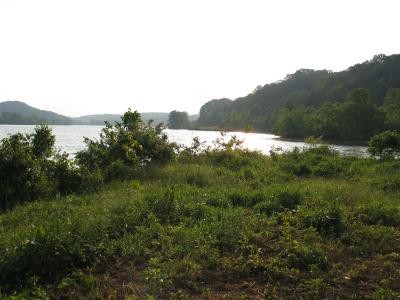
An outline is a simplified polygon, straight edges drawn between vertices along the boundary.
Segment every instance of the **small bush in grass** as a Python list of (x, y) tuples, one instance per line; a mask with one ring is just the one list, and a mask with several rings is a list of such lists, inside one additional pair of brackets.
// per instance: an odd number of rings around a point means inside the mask
[(381, 204), (379, 205), (370, 205), (363, 207), (359, 209), (359, 217), (365, 224), (370, 225), (398, 226), (400, 226), (400, 210), (396, 207), (389, 207)]
[(184, 176), (187, 183), (193, 185), (200, 187), (204, 187), (210, 184), (211, 181), (213, 176), (212, 175), (209, 169), (205, 168), (203, 167), (205, 166), (198, 166), (195, 165), (188, 167)]
[(313, 174), (317, 176), (326, 177), (335, 177), (340, 175), (345, 172), (345, 168), (343, 165), (343, 159), (327, 158), (329, 159), (324, 159), (319, 162), (313, 169)]
[(340, 240), (353, 255), (358, 256), (370, 256), (378, 253), (383, 255), (392, 253), (394, 248), (400, 243), (400, 233), (395, 228), (391, 227), (371, 225), (366, 225), (358, 223), (351, 226), (348, 230), (344, 232)]
[(297, 190), (286, 188), (276, 188), (268, 191), (270, 192), (265, 192), (269, 196), (264, 196), (263, 201), (258, 202), (254, 207), (255, 210), (261, 213), (270, 214), (281, 211), (286, 210), (292, 210), (296, 209), (303, 201), (303, 197), (301, 193)]
[(174, 188), (167, 187), (169, 188), (153, 191), (146, 195), (145, 201), (146, 205), (148, 211), (152, 213), (159, 219), (162, 224), (171, 223), (175, 224), (180, 220), (182, 212), (182, 207), (177, 199)]
[(142, 275), (147, 285), (149, 294), (158, 297), (162, 294), (164, 294), (171, 288), (172, 282), (168, 275), (160, 268), (158, 258), (151, 258), (148, 264), (148, 267), (144, 270)]
[(326, 236), (338, 237), (344, 232), (345, 228), (342, 211), (338, 207), (334, 205), (325, 205), (327, 206), (312, 208), (304, 208), (300, 211), (297, 217), (299, 221), (301, 227), (312, 227), (316, 229), (321, 235)]
[(251, 164), (251, 157), (247, 156), (245, 151), (237, 150), (236, 151), (230, 150), (220, 150), (218, 151), (208, 152), (207, 154), (207, 158), (211, 160), (215, 165), (223, 166), (227, 168), (235, 171), (240, 169)]
[(379, 288), (372, 293), (372, 299), (375, 300), (392, 300), (396, 299), (397, 295), (397, 293), (391, 289), (387, 289)]
[(257, 203), (264, 200), (267, 196), (263, 192), (259, 191), (253, 191), (240, 190), (230, 193), (228, 197), (233, 207), (251, 207)]
[(372, 183), (375, 186), (387, 192), (396, 192), (400, 191), (400, 174), (396, 173), (398, 174), (383, 174), (379, 177), (375, 178)]
[(314, 267), (321, 269), (326, 269), (327, 265), (327, 259), (323, 252), (314, 245), (307, 244), (297, 241), (292, 241), (285, 244), (285, 247), (281, 253), (281, 255), (287, 262), (288, 268), (296, 268), (305, 271), (307, 271)]
[(300, 286), (301, 289), (304, 290), (307, 295), (311, 298), (316, 298), (323, 297), (323, 295), (325, 291), (325, 284), (323, 279), (321, 278), (314, 278), (316, 279), (304, 280)]

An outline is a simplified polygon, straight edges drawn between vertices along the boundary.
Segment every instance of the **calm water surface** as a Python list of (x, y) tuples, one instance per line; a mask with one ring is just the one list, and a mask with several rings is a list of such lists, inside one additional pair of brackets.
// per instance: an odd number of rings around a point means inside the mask
[[(56, 147), (61, 150), (73, 155), (75, 153), (84, 148), (83, 138), (88, 137), (92, 139), (97, 139), (103, 126), (71, 125), (68, 126), (60, 125), (51, 126), (56, 137)], [(234, 132), (229, 132), (226, 137), (235, 135), (240, 139), (244, 141), (244, 147), (253, 150), (259, 150), (267, 155), (272, 148), (281, 148), (284, 150), (289, 150), (295, 147), (305, 147), (306, 143), (299, 141), (293, 141), (281, 139), (277, 136), (269, 134)], [(198, 137), (208, 145), (213, 145), (212, 143), (215, 139), (220, 137), (220, 133), (213, 131), (172, 130), (167, 128), (165, 131), (171, 141), (185, 145), (190, 145), (194, 137)], [(0, 125), (0, 139), (16, 132), (27, 133), (31, 133), (35, 126), (31, 125)], [(354, 155), (365, 155), (366, 151), (366, 147), (361, 145), (339, 144), (333, 143), (331, 145), (342, 153)]]

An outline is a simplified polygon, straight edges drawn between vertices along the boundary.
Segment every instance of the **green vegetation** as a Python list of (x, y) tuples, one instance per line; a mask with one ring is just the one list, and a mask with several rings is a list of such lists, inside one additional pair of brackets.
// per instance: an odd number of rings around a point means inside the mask
[(33, 134), (27, 135), (19, 134), (11, 135), (0, 142), (0, 210), (9, 208), (19, 203), (61, 195), (65, 195), (75, 192), (83, 193), (95, 190), (113, 179), (122, 179), (134, 177), (135, 173), (151, 162), (161, 164), (173, 159), (175, 153), (176, 145), (168, 142), (166, 135), (161, 133), (162, 125), (153, 127), (142, 121), (140, 114), (129, 110), (122, 116), (122, 122), (107, 123), (100, 136), (100, 141), (85, 139), (88, 148), (76, 154), (76, 160), (71, 160), (67, 154), (57, 152), (54, 147), (55, 138), (47, 125), (38, 126)]
[(74, 122), (71, 118), (48, 111), (40, 110), (30, 106), (25, 103), (18, 101), (6, 101), (0, 103), (0, 124), (19, 124), (24, 125), (45, 123), (49, 124), (68, 125), (72, 124)]
[(174, 110), (169, 113), (167, 126), (171, 129), (181, 129), (188, 128), (190, 123), (189, 116), (187, 112), (181, 112)]
[[(20, 101), (6, 101), (4, 102), (0, 102), (0, 124), (25, 125), (52, 124), (50, 125), (102, 125), (106, 122), (112, 123), (120, 121), (122, 114), (105, 114), (83, 115), (85, 116), (71, 118), (49, 111), (42, 110), (32, 107), (25, 103)], [(166, 123), (168, 119), (168, 113), (158, 112), (145, 112), (141, 114), (141, 118), (146, 122), (152, 120), (155, 124)], [(196, 116), (190, 116), (191, 120), (196, 119)]]
[(43, 125), (36, 128), (34, 133), (29, 135), (15, 134), (3, 139), (0, 144), (0, 210), (5, 209), (26, 201), (30, 201), (41, 198), (46, 198), (60, 194), (62, 195), (76, 189), (74, 187), (79, 176), (75, 169), (71, 167), (72, 161), (70, 161), (67, 155), (58, 153), (54, 149), (54, 145), (55, 139), (50, 130), (47, 126)]
[(392, 159), (400, 155), (400, 132), (396, 131), (386, 131), (372, 137), (369, 142), (368, 152), (375, 156), (377, 156), (383, 159)]
[[(215, 149), (205, 148), (197, 138), (192, 145), (179, 151), (160, 134), (159, 128), (153, 128), (142, 122), (138, 113), (128, 111), (119, 124), (106, 126), (99, 141), (87, 140), (88, 148), (79, 154), (72, 168), (89, 183), (102, 186), (97, 191), (50, 198), (19, 205), (0, 214), (0, 298), (20, 299), (33, 298), (147, 299), (162, 298), (180, 299), (193, 298), (219, 299), (224, 298), (354, 298), (395, 299), (400, 293), (400, 210), (398, 201), (400, 194), (399, 161), (390, 156), (381, 159), (341, 156), (327, 146), (310, 145), (307, 149), (297, 149), (288, 152), (272, 151), (269, 156), (241, 149), (237, 138), (230, 141), (217, 140)], [(54, 161), (49, 158), (54, 140), (46, 127), (39, 127), (32, 137), (16, 135), (3, 140), (1, 146), (5, 152), (16, 138), (20, 156), (28, 156), (27, 163), (38, 160)]]
[(248, 126), (259, 132), (269, 132), (274, 131), (278, 134), (288, 137), (304, 137), (312, 135), (336, 139), (352, 139), (367, 140), (374, 134), (383, 130), (400, 130), (400, 55), (376, 55), (373, 59), (353, 66), (344, 71), (338, 72), (319, 70), (302, 69), (275, 83), (259, 86), (250, 94), (232, 101), (228, 99), (212, 100), (202, 106), (199, 118), (192, 126), (212, 128), (221, 128), (229, 130), (243, 130)]
[(383, 130), (385, 121), (385, 114), (382, 113), (371, 100), (369, 91), (365, 89), (355, 89), (350, 94), (344, 103), (324, 103), (321, 107), (317, 108), (287, 105), (278, 115), (274, 130), (276, 133), (286, 137), (322, 136), (329, 139), (363, 140), (367, 140), (374, 134)]
[[(79, 117), (73, 118), (74, 124), (91, 125), (104, 125), (104, 122), (108, 122), (111, 123), (120, 121), (122, 115), (118, 114), (96, 114), (94, 115), (86, 115)], [(149, 112), (145, 113), (141, 113), (141, 117), (144, 121), (148, 122), (152, 119), (155, 124), (166, 123), (168, 119), (168, 113), (156, 112)]]

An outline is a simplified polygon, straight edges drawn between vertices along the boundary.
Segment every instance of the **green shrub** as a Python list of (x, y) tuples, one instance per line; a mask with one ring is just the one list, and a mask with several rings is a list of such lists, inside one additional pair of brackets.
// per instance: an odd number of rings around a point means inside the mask
[(297, 190), (286, 187), (276, 187), (278, 188), (268, 190), (264, 192), (265, 194), (263, 200), (255, 204), (254, 209), (258, 212), (267, 214), (271, 214), (275, 212), (278, 212), (286, 210), (295, 210), (303, 202), (303, 197), (301, 193)]
[(392, 300), (396, 299), (396, 292), (390, 289), (386, 289), (381, 288), (377, 289), (373, 292), (372, 297), (373, 300)]
[(343, 235), (340, 240), (353, 255), (360, 256), (370, 256), (377, 253), (384, 254), (389, 254), (393, 252), (393, 247), (400, 244), (400, 234), (395, 228), (390, 227), (371, 225), (355, 224), (343, 233)]
[(251, 207), (260, 202), (264, 200), (266, 196), (265, 193), (258, 191), (239, 190), (229, 193), (229, 194), (228, 198), (232, 205), (232, 206), (237, 207)]
[(400, 132), (396, 131), (386, 131), (375, 135), (369, 140), (368, 147), (368, 151), (371, 155), (376, 156), (382, 159), (389, 159), (399, 155), (400, 153)]
[(161, 224), (171, 223), (175, 224), (179, 221), (182, 215), (182, 207), (176, 196), (176, 191), (172, 188), (168, 187), (164, 190), (157, 190), (149, 192), (146, 196), (145, 201), (147, 210), (152, 213), (160, 220)]
[(186, 183), (200, 187), (204, 187), (210, 184), (213, 176), (208, 168), (205, 168), (199, 165), (192, 165), (187, 167), (184, 174)]
[(326, 206), (311, 208), (302, 208), (297, 217), (299, 221), (301, 227), (312, 227), (316, 229), (321, 235), (326, 236), (338, 237), (343, 233), (346, 228), (343, 219), (343, 213), (337, 206), (333, 205), (326, 205)]
[(296, 268), (300, 270), (307, 271), (314, 267), (321, 269), (326, 269), (327, 265), (327, 259), (323, 252), (314, 245), (307, 244), (296, 241), (291, 241), (293, 242), (286, 243), (281, 255), (287, 262), (288, 268)]
[(229, 150), (218, 150), (220, 151), (215, 150), (217, 151), (208, 152), (207, 154), (207, 158), (211, 160), (215, 165), (223, 166), (227, 168), (235, 171), (247, 166), (251, 163), (251, 159), (245, 155), (246, 151), (236, 150), (237, 151)]
[(365, 224), (370, 225), (398, 226), (400, 226), (400, 210), (396, 207), (391, 207), (380, 204), (378, 205), (370, 205), (363, 207), (359, 209), (359, 217)]
[(344, 160), (342, 159), (329, 158), (325, 159), (322, 159), (313, 169), (313, 174), (317, 176), (326, 177), (336, 177), (344, 173), (346, 169), (343, 165)]
[(80, 176), (72, 161), (69, 160), (67, 155), (56, 153), (54, 149), (54, 144), (55, 138), (49, 127), (45, 125), (35, 127), (34, 133), (26, 135), (16, 134), (4, 138), (0, 143), (0, 209), (4, 209), (26, 201), (30, 201), (42, 198), (47, 198), (55, 195), (59, 193), (63, 195), (76, 190), (79, 188)]
[(76, 158), (79, 165), (91, 171), (101, 171), (106, 170), (106, 175), (107, 179), (114, 175), (120, 179), (126, 169), (130, 175), (131, 169), (136, 170), (149, 163), (164, 163), (172, 160), (175, 155), (176, 145), (168, 142), (167, 136), (162, 133), (162, 125), (154, 127), (143, 122), (139, 113), (135, 111), (128, 110), (122, 117), (122, 123), (117, 122), (113, 125), (107, 122), (101, 133), (99, 141), (86, 138), (85, 141), (87, 148), (77, 153)]
[(123, 161), (118, 159), (118, 160), (112, 162), (108, 165), (104, 171), (104, 176), (106, 181), (119, 180), (125, 180), (131, 178), (133, 178), (136, 173), (136, 171), (133, 167), (126, 165)]

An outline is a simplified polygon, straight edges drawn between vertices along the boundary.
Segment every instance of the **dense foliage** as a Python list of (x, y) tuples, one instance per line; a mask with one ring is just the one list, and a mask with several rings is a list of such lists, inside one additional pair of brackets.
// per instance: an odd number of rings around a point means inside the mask
[(45, 125), (37, 126), (34, 133), (27, 135), (19, 134), (15, 134), (3, 139), (0, 143), (0, 210), (8, 208), (20, 203), (37, 199), (50, 197), (58, 194), (62, 195), (72, 191), (76, 190), (79, 184), (79, 174), (76, 169), (72, 167), (72, 163), (66, 154), (57, 153), (54, 148), (55, 137), (52, 134), (50, 129)]
[(189, 126), (190, 121), (189, 120), (189, 116), (187, 112), (182, 112), (174, 110), (169, 113), (168, 120), (167, 124), (168, 128), (173, 129), (181, 129), (188, 128)]
[[(369, 115), (379, 106), (385, 114), (385, 128), (392, 129), (400, 129), (399, 125), (399, 92), (390, 88), (400, 88), (400, 55), (377, 55), (372, 59), (363, 63), (353, 66), (342, 72), (333, 72), (325, 70), (318, 70), (302, 69), (288, 76), (283, 80), (257, 88), (249, 95), (232, 101), (228, 99), (214, 100), (208, 102), (201, 107), (199, 119), (196, 123), (199, 128), (222, 128), (243, 130), (248, 124), (257, 131), (272, 131), (275, 127), (279, 133), (286, 119), (289, 123), (286, 127), (299, 126), (294, 130), (290, 129), (290, 136), (303, 137), (310, 131), (320, 131), (333, 138), (360, 138), (364, 139), (368, 132), (377, 132), (380, 128), (376, 127), (372, 130), (357, 122), (362, 119), (353, 120), (348, 116), (355, 111), (359, 118), (364, 108)], [(353, 97), (352, 93), (359, 88), (369, 89), (369, 95), (359, 102), (348, 102), (349, 98)], [(333, 113), (340, 113), (343, 109), (347, 114), (342, 118), (353, 122), (336, 124), (327, 114), (331, 109)], [(328, 128), (314, 128), (307, 123), (318, 123), (309, 114), (316, 115), (318, 120), (318, 114), (324, 115)], [(344, 135), (344, 131), (350, 131), (354, 128), (360, 131), (353, 137)], [(300, 125), (293, 124), (292, 119), (305, 123)], [(350, 125), (347, 129), (340, 131), (339, 125), (343, 127)], [(378, 122), (377, 126), (381, 126), (381, 119), (372, 122)], [(288, 109), (295, 110), (288, 116)], [(281, 134), (286, 134), (285, 127)], [(382, 106), (384, 100), (386, 104)]]
[(366, 140), (376, 133), (384, 129), (385, 114), (376, 107), (371, 100), (369, 91), (365, 89), (356, 89), (350, 93), (345, 102), (341, 103), (324, 103), (321, 107), (317, 108), (288, 105), (280, 111), (274, 129), (277, 134), (287, 137), (323, 136), (324, 138), (337, 139), (362, 140)]
[(46, 121), (45, 119), (40, 119), (36, 117), (32, 116), (25, 116), (17, 113), (7, 112), (1, 112), (0, 115), (0, 124), (4, 124), (23, 125), (32, 125), (39, 124), (47, 122)]
[[(0, 102), (0, 124), (32, 125), (43, 124), (43, 123), (55, 125), (104, 125), (105, 122), (115, 123), (121, 120), (121, 114), (99, 114), (87, 115), (71, 118), (49, 111), (42, 110), (31, 106), (21, 101), (6, 101), (4, 102)], [(168, 113), (158, 112), (145, 112), (140, 114), (143, 121), (148, 121), (153, 120), (155, 124), (166, 123), (168, 118)], [(195, 115), (190, 117), (196, 117)]]
[[(396, 131), (388, 131), (374, 136), (369, 142), (369, 153), (382, 159), (344, 156), (325, 145), (317, 146), (318, 139), (308, 139), (309, 147), (290, 151), (272, 150), (268, 156), (242, 149), (242, 142), (235, 137), (227, 140), (223, 132), (211, 148), (195, 138), (191, 146), (178, 149), (162, 134), (160, 126), (154, 127), (143, 122), (138, 112), (128, 110), (119, 122), (105, 125), (99, 140), (86, 139), (87, 149), (78, 153), (74, 161), (54, 150), (54, 138), (49, 127), (41, 125), (30, 135), (14, 134), (0, 142), (0, 205), (8, 210), (0, 214), (0, 299), (110, 299), (166, 299), (205, 298), (209, 299), (266, 298), (353, 298), (394, 299), (400, 294), (400, 255), (400, 212), (398, 201), (400, 194), (400, 179), (399, 172), (400, 134)], [(364, 89), (353, 91), (343, 106), (369, 105), (368, 92)], [(357, 127), (359, 133), (370, 127)], [(114, 179), (126, 179), (119, 183)]]
[(400, 154), (400, 131), (386, 131), (372, 137), (369, 142), (368, 147), (368, 152), (374, 156), (378, 156), (382, 159), (389, 159), (398, 158)]
[(149, 165), (137, 173), (136, 179), (110, 185), (97, 193), (80, 196), (71, 195), (64, 198), (27, 204), (0, 215), (0, 295), (14, 299), (36, 298), (129, 299), (169, 298), (178, 299), (195, 298), (218, 299), (258, 298), (347, 299), (354, 298), (395, 299), (400, 291), (400, 258), (398, 252), (400, 245), (400, 211), (398, 205), (400, 179), (398, 175), (399, 161), (349, 157), (343, 157), (326, 146), (284, 152), (274, 151), (268, 156), (235, 148), (236, 142), (219, 143), (220, 149), (203, 148), (198, 140), (193, 146), (183, 150), (177, 160), (162, 166)]
[(73, 123), (73, 121), (71, 118), (52, 112), (38, 109), (30, 106), (25, 103), (18, 101), (6, 101), (0, 103), (0, 124), (38, 124), (45, 123), (50, 124), (69, 125)]
[(105, 182), (117, 179), (134, 177), (137, 171), (150, 163), (164, 163), (174, 158), (176, 146), (168, 141), (165, 135), (161, 133), (162, 127), (158, 126), (154, 127), (143, 122), (139, 113), (128, 110), (122, 117), (122, 121), (111, 124), (107, 123), (101, 134), (99, 141), (86, 139), (87, 149), (77, 153), (75, 160), (71, 160), (67, 154), (57, 152), (54, 147), (55, 138), (48, 126), (44, 125), (38, 126), (33, 133), (28, 135), (16, 134), (7, 137), (0, 141), (0, 209), (6, 209), (22, 202), (51, 197), (57, 195), (64, 195), (74, 192), (85, 192), (97, 189)]

